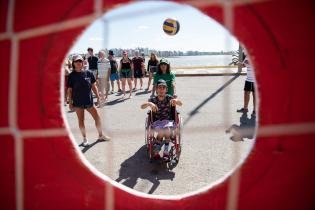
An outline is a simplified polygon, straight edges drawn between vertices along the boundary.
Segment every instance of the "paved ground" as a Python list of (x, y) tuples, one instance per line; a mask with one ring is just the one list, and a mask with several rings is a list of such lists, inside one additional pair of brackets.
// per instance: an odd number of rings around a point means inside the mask
[[(242, 141), (235, 142), (230, 140), (231, 135), (224, 132), (233, 124), (240, 125), (240, 122), (254, 120), (249, 113), (247, 118), (234, 110), (242, 106), (243, 94), (244, 76), (235, 77), (231, 76), (205, 76), (203, 77), (177, 77), (177, 92), (184, 104), (180, 110), (185, 124), (183, 131), (183, 148), (179, 164), (173, 170), (169, 170), (163, 165), (149, 162), (144, 144), (144, 123), (146, 111), (140, 109), (140, 105), (147, 100), (149, 95), (141, 91), (137, 91), (132, 99), (122, 100), (120, 96), (110, 94), (108, 104), (99, 110), (101, 115), (105, 130), (113, 139), (108, 142), (96, 142), (97, 133), (90, 115), (86, 113), (86, 125), (91, 146), (86, 148), (80, 147), (86, 158), (100, 171), (120, 183), (142, 192), (156, 194), (181, 194), (193, 191), (220, 179), (230, 171), (242, 158), (246, 157), (255, 140), (246, 138)], [(69, 108), (66, 108), (68, 122), (79, 146), (82, 140), (77, 124), (76, 114), (67, 112)]]

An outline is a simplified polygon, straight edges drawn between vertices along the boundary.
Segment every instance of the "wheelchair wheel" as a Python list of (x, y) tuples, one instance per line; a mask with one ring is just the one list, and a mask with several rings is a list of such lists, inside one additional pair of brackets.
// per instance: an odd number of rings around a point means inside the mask
[(148, 154), (150, 161), (153, 159), (153, 138), (151, 130), (151, 114), (148, 114), (148, 115), (145, 121), (145, 146), (146, 144)]
[(176, 136), (175, 142), (176, 156), (179, 161), (180, 153), (181, 155), (182, 145), (182, 138), (181, 140), (182, 132), (181, 128), (182, 126), (182, 119), (179, 113), (178, 114), (178, 118), (177, 116), (178, 121), (177, 122), (176, 134), (175, 138)]
[(176, 124), (176, 128), (174, 131), (174, 135), (172, 141), (172, 145), (169, 151), (170, 161), (168, 162), (168, 166), (169, 168), (173, 168), (178, 164), (182, 148), (181, 139), (181, 124), (182, 122), (181, 117), (178, 113)]
[(149, 137), (148, 134), (149, 136), (148, 128), (149, 130), (148, 123), (148, 116), (145, 120), (145, 134), (144, 139), (145, 137), (145, 142), (144, 142), (147, 148), (148, 148), (148, 141)]

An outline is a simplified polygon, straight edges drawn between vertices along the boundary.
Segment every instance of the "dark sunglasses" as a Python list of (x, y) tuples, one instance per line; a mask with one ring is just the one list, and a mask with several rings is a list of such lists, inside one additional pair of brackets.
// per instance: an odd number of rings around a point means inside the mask
[(82, 63), (84, 61), (80, 60), (77, 60), (73, 62), (77, 63), (76, 62)]

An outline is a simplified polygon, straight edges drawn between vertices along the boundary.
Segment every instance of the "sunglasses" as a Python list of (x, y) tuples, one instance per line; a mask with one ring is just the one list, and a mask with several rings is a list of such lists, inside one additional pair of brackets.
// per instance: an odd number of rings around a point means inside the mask
[(84, 61), (81, 60), (77, 60), (73, 62), (77, 63), (77, 62), (81, 63)]

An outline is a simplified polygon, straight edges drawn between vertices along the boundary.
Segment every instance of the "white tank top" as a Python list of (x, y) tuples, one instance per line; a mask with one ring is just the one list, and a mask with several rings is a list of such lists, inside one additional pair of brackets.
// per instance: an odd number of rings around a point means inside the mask
[(247, 68), (247, 74), (246, 81), (253, 82), (255, 82), (254, 69), (251, 64), (251, 62), (250, 62), (248, 57), (246, 57), (243, 62), (243, 63)]

